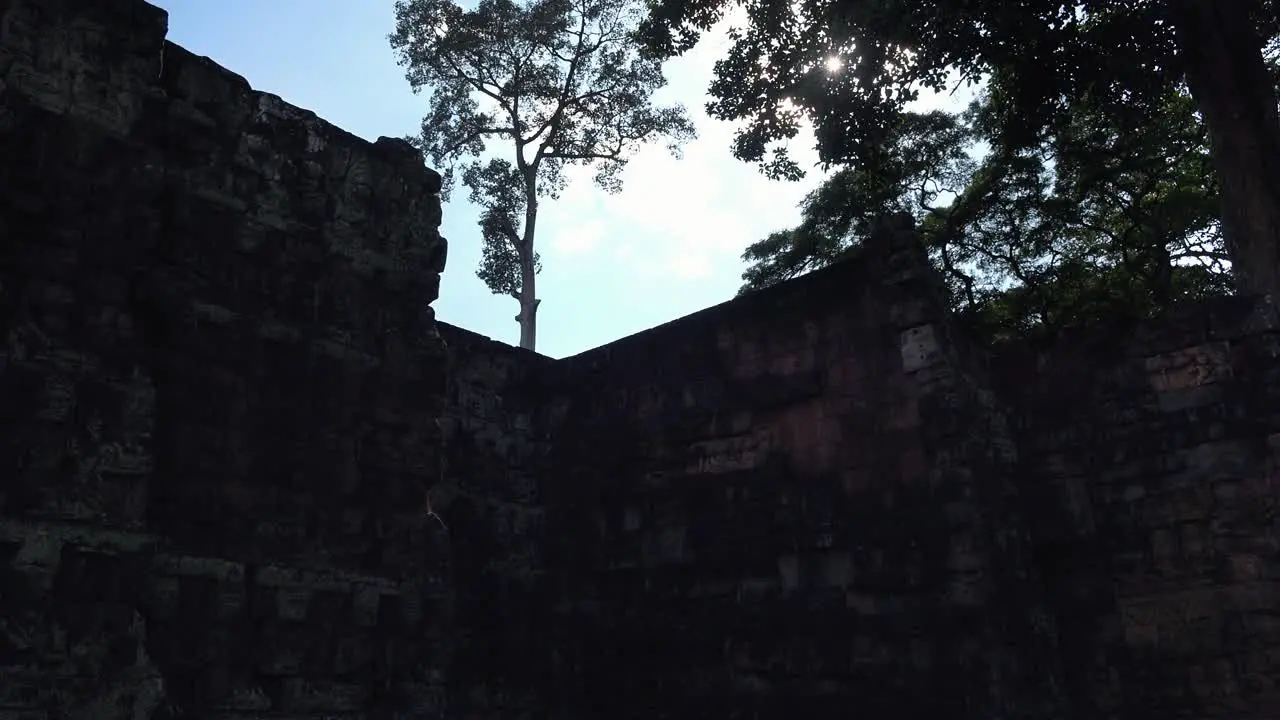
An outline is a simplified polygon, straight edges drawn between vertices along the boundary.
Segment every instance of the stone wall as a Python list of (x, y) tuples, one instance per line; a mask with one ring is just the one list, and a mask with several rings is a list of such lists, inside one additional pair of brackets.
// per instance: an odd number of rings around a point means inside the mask
[(456, 649), (450, 670), (451, 711), (457, 717), (511, 718), (545, 717), (548, 645), (544, 618), (547, 604), (544, 558), (544, 497), (539, 479), (550, 443), (547, 430), (559, 403), (549, 394), (550, 388), (540, 381), (554, 363), (547, 358), (441, 322), (439, 328), (449, 348), (448, 384), (442, 428), (446, 451), (444, 478), (432, 493), (432, 505), (447, 521), (454, 547), (453, 564), (458, 596), (454, 625)]
[(908, 230), (887, 228), (848, 262), (557, 363), (552, 373), (569, 405), (557, 428), (545, 484), (556, 710), (565, 717), (843, 717), (850, 712), (888, 718), (1252, 719), (1279, 717), (1280, 597), (1280, 315), (1268, 301), (1234, 297), (1182, 308), (1140, 325), (1095, 328), (1047, 347), (976, 348), (956, 329), (938, 297), (936, 281)]
[(1066, 679), (1079, 717), (1160, 718), (1259, 718), (1280, 716), (1280, 621), (1280, 525), (1276, 520), (1280, 491), (1280, 323), (1272, 305), (1248, 298), (1225, 298), (1216, 302), (1176, 309), (1158, 321), (1068, 338), (1054, 348), (1002, 348), (993, 362), (1005, 398), (1019, 421), (1016, 434), (1022, 458), (1020, 477), (1034, 531), (1037, 560), (1060, 625)]
[(435, 322), (431, 309), (445, 260), (437, 177), (400, 141), (362, 142), (166, 41), (164, 13), (138, 0), (0, 0), (0, 717), (145, 717), (784, 718), (1272, 719), (1280, 716), (1280, 524), (1276, 524), (1280, 433), (1280, 318), (1270, 304), (1239, 298), (1173, 311), (1155, 322), (1067, 339), (1052, 347), (975, 348), (953, 324), (919, 243), (899, 218), (885, 224), (864, 250), (835, 267), (556, 362)]
[(548, 576), (555, 591), (553, 623), (556, 709), (567, 717), (838, 717), (856, 708), (870, 718), (1271, 718), (1279, 716), (1280, 524), (1276, 523), (1280, 471), (1280, 315), (1268, 301), (1234, 297), (1177, 309), (1141, 325), (1095, 328), (1047, 347), (975, 348), (954, 326), (910, 231), (888, 228), (848, 262), (559, 362), (553, 372), (570, 408), (556, 428), (546, 487)]
[(910, 228), (890, 226), (856, 259), (564, 361), (557, 368), (574, 401), (555, 437), (555, 473), (548, 475), (548, 554), (558, 590), (555, 645), (564, 711), (571, 717), (833, 717), (922, 718), (1065, 717), (1054, 631), (1033, 567), (1017, 494), (1011, 430), (938, 298), (940, 288)]
[(436, 177), (402, 141), (367, 143), (249, 86), (242, 78), (165, 40), (166, 15), (139, 0), (6, 0), (0, 3), (0, 547), (0, 715), (7, 717), (431, 717), (440, 714), (449, 644), (442, 630), (450, 599), (444, 530), (424, 509), (424, 492), (440, 479), (445, 353), (430, 308), (445, 259)]

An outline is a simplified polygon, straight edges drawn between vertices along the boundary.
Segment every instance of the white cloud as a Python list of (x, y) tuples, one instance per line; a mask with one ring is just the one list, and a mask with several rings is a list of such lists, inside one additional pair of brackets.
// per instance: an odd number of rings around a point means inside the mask
[(667, 258), (665, 270), (676, 279), (685, 280), (697, 280), (710, 276), (712, 271), (712, 264), (708, 254), (695, 251), (678, 252)]
[(598, 248), (605, 234), (605, 226), (601, 219), (594, 218), (575, 224), (571, 224), (568, 228), (555, 230), (550, 240), (550, 245), (553, 251), (559, 255), (582, 255), (591, 253)]
[[(623, 192), (617, 195), (605, 195), (592, 185), (589, 171), (577, 170), (561, 198), (547, 205), (551, 249), (564, 254), (583, 254), (597, 249), (603, 237), (626, 237), (629, 244), (614, 248), (614, 257), (628, 260), (630, 272), (682, 281), (700, 280), (715, 272), (738, 275), (743, 248), (772, 231), (792, 225), (799, 219), (798, 202), (822, 179), (816, 169), (801, 183), (771, 182), (753, 166), (733, 158), (731, 148), (734, 126), (708, 117), (703, 106), (715, 61), (724, 55), (728, 45), (727, 24), (720, 25), (689, 53), (668, 63), (665, 69), (671, 82), (656, 99), (660, 104), (683, 100), (698, 130), (699, 138), (683, 147), (683, 158), (673, 158), (660, 143), (644, 147), (629, 163), (623, 175)], [(815, 162), (808, 133), (793, 142), (793, 150), (803, 162)], [(635, 263), (636, 246), (643, 248), (643, 263)], [(587, 224), (574, 218), (592, 218)]]
[[(727, 20), (716, 27), (690, 52), (669, 62), (664, 70), (672, 82), (658, 94), (657, 102), (684, 101), (698, 129), (699, 138), (683, 147), (683, 158), (672, 158), (660, 144), (646, 146), (632, 159), (624, 173), (622, 194), (606, 195), (592, 184), (589, 170), (576, 168), (566, 193), (554, 203), (555, 227), (569, 227), (568, 231), (553, 230), (552, 248), (564, 254), (583, 254), (597, 250), (603, 237), (626, 237), (629, 244), (613, 248), (613, 259), (627, 261), (629, 272), (687, 281), (701, 280), (711, 274), (738, 274), (744, 248), (771, 232), (795, 225), (800, 218), (799, 203), (822, 179), (810, 130), (789, 142), (789, 150), (808, 172), (806, 179), (795, 183), (770, 181), (757, 168), (732, 157), (731, 146), (735, 125), (710, 118), (703, 108), (716, 61), (725, 55), (730, 44)], [(972, 89), (962, 88), (953, 96), (923, 93), (912, 109), (953, 108), (972, 97)], [(643, 249), (643, 263), (635, 263), (637, 242)], [(572, 218), (593, 218), (587, 224)]]

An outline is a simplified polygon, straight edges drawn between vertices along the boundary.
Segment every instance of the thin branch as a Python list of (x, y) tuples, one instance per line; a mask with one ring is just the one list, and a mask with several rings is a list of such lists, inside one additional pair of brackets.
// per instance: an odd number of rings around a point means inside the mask
[(510, 134), (514, 129), (507, 127), (488, 127), (475, 130), (466, 137), (453, 144), (441, 151), (441, 155), (447, 157), (481, 136), (493, 134)]
[(549, 152), (543, 156), (545, 158), (567, 160), (611, 160), (619, 158), (622, 153), (621, 143), (618, 148), (607, 153), (590, 152), (576, 153), (566, 153), (554, 151)]
[(484, 83), (464, 71), (452, 57), (448, 51), (441, 51), (441, 56), (449, 66), (453, 69), (457, 76), (461, 78), (481, 93), (497, 102), (502, 109), (510, 113), (510, 109), (504, 98), (485, 87)]

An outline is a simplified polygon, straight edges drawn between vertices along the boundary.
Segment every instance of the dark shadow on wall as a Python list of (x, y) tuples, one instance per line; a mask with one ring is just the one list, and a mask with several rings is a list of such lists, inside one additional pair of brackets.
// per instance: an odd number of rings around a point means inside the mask
[[(1172, 310), (1151, 322), (1090, 329), (1049, 346), (980, 347), (970, 341), (943, 304), (936, 278), (909, 228), (890, 223), (863, 253), (838, 266), (701, 312), (565, 360), (551, 361), (495, 344), (451, 343), (451, 367), (466, 374), (473, 353), (503, 353), (528, 395), (537, 438), (551, 438), (537, 459), (502, 461), (535, 472), (544, 520), (541, 537), (524, 536), (542, 552), (538, 625), (548, 628), (541, 654), (552, 676), (538, 697), (563, 717), (836, 717), (855, 707), (872, 717), (1043, 718), (1269, 717), (1280, 711), (1270, 663), (1280, 637), (1264, 620), (1277, 608), (1276, 473), (1280, 325), (1270, 304), (1235, 297)], [(520, 391), (496, 381), (485, 391), (451, 389), (451, 404), (475, 408), (520, 405)], [(492, 678), (512, 671), (479, 657), (467, 673)], [(467, 453), (493, 453), (489, 445), (461, 441)], [(489, 473), (473, 458), (466, 472)]]

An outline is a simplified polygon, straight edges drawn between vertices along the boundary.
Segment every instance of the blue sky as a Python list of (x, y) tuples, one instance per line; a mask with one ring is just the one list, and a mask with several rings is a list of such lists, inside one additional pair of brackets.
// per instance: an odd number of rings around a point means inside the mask
[[(816, 170), (799, 183), (770, 182), (753, 167), (734, 159), (729, 150), (733, 126), (708, 118), (703, 108), (713, 65), (727, 47), (725, 33), (717, 31), (665, 69), (670, 82), (657, 101), (685, 103), (698, 126), (699, 138), (685, 147), (683, 159), (672, 159), (660, 145), (644, 149), (628, 166), (621, 195), (607, 195), (593, 186), (588, 175), (576, 179), (558, 201), (543, 203), (536, 242), (545, 266), (538, 280), (539, 309), (538, 352), (554, 357), (571, 355), (732, 298), (740, 284), (742, 249), (771, 232), (796, 224), (800, 199), (821, 180)], [(393, 26), (393, 0), (151, 0), (169, 12), (169, 39), (244, 76), (255, 89), (271, 92), (365, 139), (416, 134), (427, 101), (412, 93), (386, 39)], [(480, 255), (477, 212), (460, 191), (445, 208), (442, 232), (451, 244), (436, 314), (442, 320), (511, 344), (518, 341), (517, 303), (509, 297), (493, 295), (475, 275)], [(807, 140), (798, 140), (793, 151), (808, 162), (814, 161)]]

